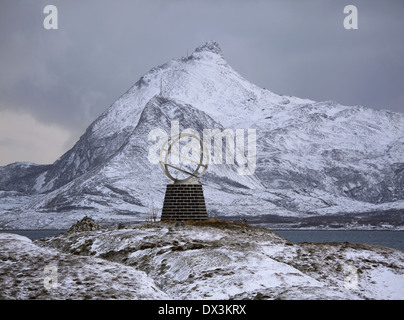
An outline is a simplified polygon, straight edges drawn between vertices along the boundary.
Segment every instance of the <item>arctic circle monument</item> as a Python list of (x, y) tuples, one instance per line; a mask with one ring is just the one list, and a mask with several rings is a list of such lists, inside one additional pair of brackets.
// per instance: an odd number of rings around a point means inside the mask
[(168, 138), (166, 142), (161, 146), (159, 162), (162, 169), (165, 174), (172, 182), (166, 185), (166, 189), (161, 217), (161, 221), (176, 220), (176, 221), (191, 220), (207, 220), (208, 218), (203, 190), (202, 186), (198, 180), (206, 171), (210, 160), (209, 153), (201, 140), (195, 135), (188, 133), (181, 133), (173, 137)]

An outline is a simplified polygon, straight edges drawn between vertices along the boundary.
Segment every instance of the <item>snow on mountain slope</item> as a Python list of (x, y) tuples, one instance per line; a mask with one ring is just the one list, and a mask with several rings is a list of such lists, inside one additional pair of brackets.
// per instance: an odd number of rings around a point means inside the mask
[[(157, 123), (165, 132), (170, 132), (170, 125), (172, 120), (178, 119), (177, 114), (181, 115), (181, 130), (188, 128), (198, 128), (202, 129), (206, 126), (220, 129), (220, 125), (204, 113), (189, 106), (184, 106), (162, 97), (157, 96), (150, 100), (143, 111), (140, 122), (117, 153), (102, 165), (98, 166), (62, 187), (41, 197), (27, 205), (24, 210), (44, 208), (51, 211), (64, 211), (68, 209), (85, 209), (98, 204), (110, 211), (123, 213), (144, 212), (148, 210), (153, 200), (157, 203), (162, 203), (166, 184), (170, 182), (163, 173), (158, 165), (152, 165), (148, 159), (150, 144), (147, 139), (150, 131), (156, 128)], [(224, 164), (209, 167), (208, 181), (224, 182), (219, 188), (237, 189), (241, 188), (247, 190), (262, 187), (259, 180), (255, 175), (249, 176), (239, 176), (234, 167)]]
[[(260, 177), (269, 188), (288, 188), (292, 189), (317, 188), (357, 200), (374, 203), (388, 202), (403, 199), (403, 161), (404, 147), (403, 140), (404, 124), (403, 115), (357, 107), (350, 108), (334, 104), (323, 104), (317, 103), (312, 105), (293, 108), (286, 113), (275, 115), (267, 121), (268, 127), (275, 127), (268, 130), (263, 123), (257, 131), (263, 133), (259, 146), (262, 156), (258, 156)], [(280, 117), (282, 121), (276, 121)]]
[[(359, 106), (349, 107), (333, 102), (315, 102), (310, 100), (278, 95), (249, 83), (227, 64), (217, 42), (210, 41), (196, 49), (189, 57), (174, 59), (149, 71), (99, 117), (89, 127), (74, 147), (50, 166), (29, 166), (25, 173), (10, 166), (0, 168), (6, 178), (0, 179), (0, 190), (33, 194), (31, 201), (17, 208), (1, 208), (0, 225), (11, 227), (28, 227), (30, 223), (18, 218), (30, 214), (36, 226), (47, 220), (47, 227), (56, 225), (65, 226), (73, 221), (67, 216), (76, 217), (77, 212), (84, 210), (98, 216), (104, 214), (107, 220), (143, 219), (151, 204), (161, 207), (167, 180), (158, 165), (149, 162), (147, 155), (154, 142), (148, 140), (148, 134), (159, 127), (169, 134), (172, 121), (178, 121), (181, 129), (190, 128), (202, 133), (203, 129), (231, 129), (256, 129), (256, 170), (250, 177), (237, 174), (237, 164), (211, 164), (206, 174), (202, 179), (209, 211), (214, 215), (246, 215), (255, 216), (274, 215), (304, 217), (310, 215), (340, 214), (357, 212), (394, 210), (403, 213), (404, 187), (404, 115), (387, 111), (377, 111)], [(63, 219), (59, 219), (57, 212), (63, 212)]]

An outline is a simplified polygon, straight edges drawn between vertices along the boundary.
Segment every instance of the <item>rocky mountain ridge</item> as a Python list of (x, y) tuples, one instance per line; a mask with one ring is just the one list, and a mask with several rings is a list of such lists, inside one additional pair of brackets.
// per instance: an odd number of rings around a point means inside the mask
[(196, 49), (190, 56), (172, 60), (149, 71), (97, 119), (93, 122), (72, 149), (59, 158), (54, 164), (44, 166), (17, 163), (0, 168), (0, 225), (4, 228), (65, 228), (84, 215), (95, 217), (105, 223), (124, 221), (144, 220), (150, 207), (162, 205), (165, 186), (169, 182), (156, 164), (149, 163), (148, 154), (154, 142), (149, 140), (149, 133), (157, 127), (170, 134), (172, 121), (178, 121), (181, 130), (191, 128), (202, 134), (204, 129), (256, 130), (256, 168), (252, 175), (238, 175), (237, 164), (211, 164), (201, 182), (204, 186), (208, 212), (211, 216), (244, 217), (264, 220), (269, 217), (291, 218), (295, 221), (316, 217), (348, 217), (343, 221), (354, 221), (364, 219), (368, 213), (374, 215), (376, 224), (386, 223), (393, 227), (404, 226), (404, 115), (387, 111), (378, 111), (359, 106), (344, 106), (334, 102), (316, 102), (311, 100), (279, 95), (251, 84), (228, 65), (218, 44), (212, 40)]

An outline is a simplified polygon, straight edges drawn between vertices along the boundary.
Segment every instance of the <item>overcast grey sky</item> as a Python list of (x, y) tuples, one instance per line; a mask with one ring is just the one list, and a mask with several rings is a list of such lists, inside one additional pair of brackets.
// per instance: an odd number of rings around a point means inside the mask
[[(404, 113), (404, 0), (382, 0), (304, 0), (275, 1), (267, 0), (118, 0), (114, 1), (92, 0), (2, 0), (0, 4), (0, 166), (17, 161), (27, 161), (39, 163), (52, 163), (72, 146), (84, 132), (88, 125), (93, 121), (148, 70), (173, 58), (179, 58), (209, 40), (215, 40), (220, 44), (225, 58), (230, 65), (249, 81), (276, 93), (308, 98), (318, 101), (333, 100), (346, 105), (358, 105)], [(58, 30), (46, 30), (42, 24), (46, 16), (42, 10), (50, 3), (58, 8)], [(346, 15), (342, 10), (350, 3), (358, 8), (358, 30), (346, 30), (342, 24)]]

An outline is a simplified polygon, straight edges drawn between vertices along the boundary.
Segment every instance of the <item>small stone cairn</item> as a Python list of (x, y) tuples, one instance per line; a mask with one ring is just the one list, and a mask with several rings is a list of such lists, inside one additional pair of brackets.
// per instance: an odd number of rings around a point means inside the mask
[(100, 230), (102, 229), (101, 225), (100, 225), (91, 218), (87, 216), (86, 216), (80, 220), (70, 227), (67, 231), (67, 233), (72, 233), (86, 231), (91, 231)]

